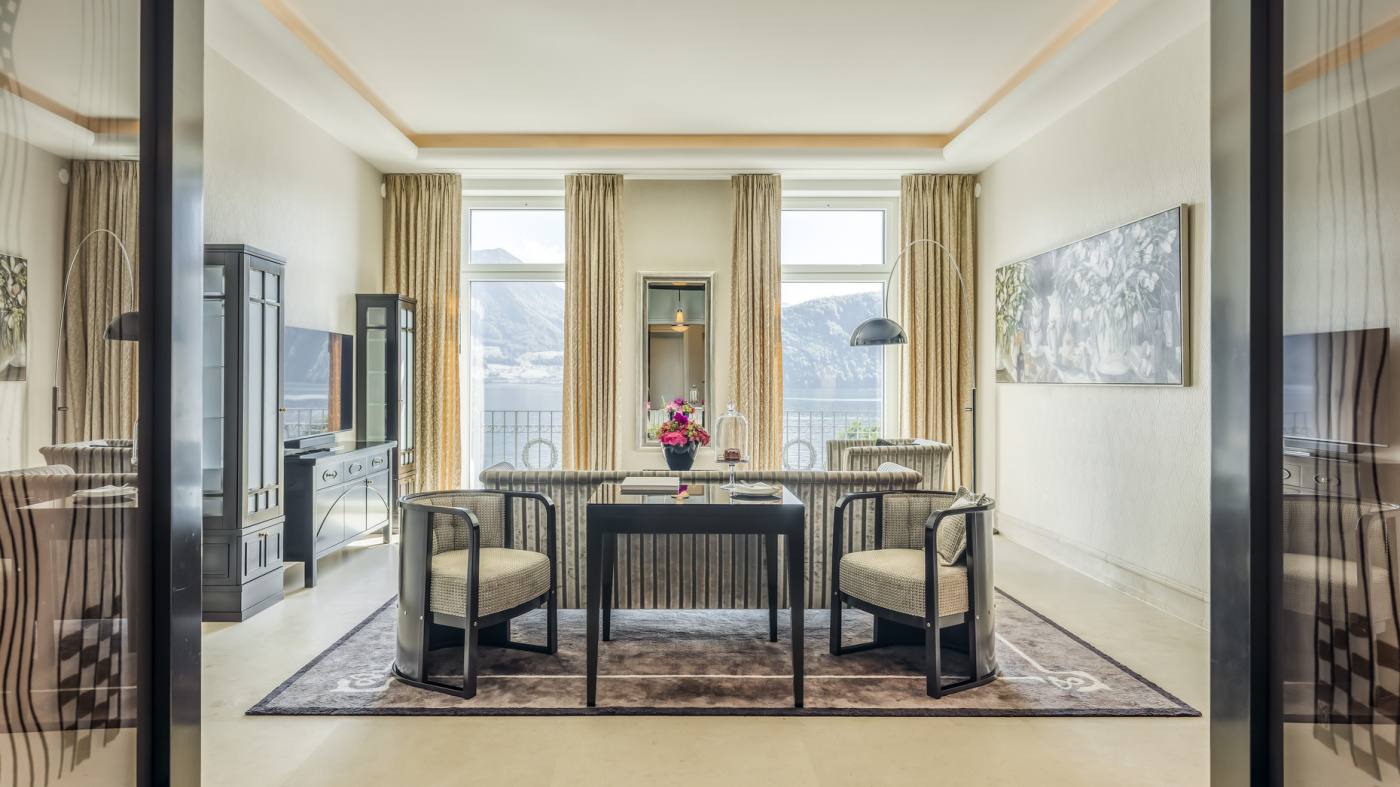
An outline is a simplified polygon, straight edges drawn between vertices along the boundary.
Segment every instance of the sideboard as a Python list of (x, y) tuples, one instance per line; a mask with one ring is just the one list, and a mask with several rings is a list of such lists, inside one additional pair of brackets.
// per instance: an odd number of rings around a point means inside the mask
[(383, 530), (385, 543), (390, 539), (390, 516), (394, 501), (392, 487), (392, 462), (395, 441), (343, 441), (285, 455), (287, 494), (285, 560), (304, 563), (304, 587), (315, 587), (317, 579), (316, 561), (377, 530)]

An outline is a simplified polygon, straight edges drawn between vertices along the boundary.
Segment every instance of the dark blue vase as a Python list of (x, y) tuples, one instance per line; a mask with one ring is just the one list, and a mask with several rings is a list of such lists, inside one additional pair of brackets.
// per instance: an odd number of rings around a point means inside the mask
[(669, 469), (673, 471), (687, 471), (692, 468), (698, 446), (698, 443), (688, 443), (683, 447), (674, 447), (667, 445), (663, 445), (663, 451)]

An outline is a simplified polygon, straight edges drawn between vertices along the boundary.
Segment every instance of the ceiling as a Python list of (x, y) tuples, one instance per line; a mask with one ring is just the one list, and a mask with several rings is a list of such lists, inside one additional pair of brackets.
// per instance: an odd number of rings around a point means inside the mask
[(1104, 0), (866, 0), (710, 0), (684, 3), (649, 0), (533, 0), (465, 3), (454, 0), (280, 0), (412, 130), (419, 133), (600, 134), (923, 134), (953, 131), (1045, 45)]

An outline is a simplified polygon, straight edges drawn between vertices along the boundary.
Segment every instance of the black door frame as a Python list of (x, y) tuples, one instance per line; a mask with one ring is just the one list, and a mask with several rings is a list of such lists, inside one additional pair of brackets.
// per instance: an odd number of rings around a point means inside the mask
[(195, 787), (200, 783), (201, 510), (202, 506), (200, 396), (203, 215), (203, 104), (204, 0), (141, 0), (141, 14), (139, 352), (139, 496), (142, 521), (127, 558), (135, 592), (129, 605), (138, 659), (137, 718), (137, 785)]
[(1211, 483), (1211, 784), (1232, 787), (1283, 785), (1281, 681), (1276, 680), (1279, 649), (1274, 647), (1280, 592), (1282, 488), (1282, 340), (1283, 0), (1212, 0), (1211, 19), (1211, 271), (1211, 369), (1212, 440)]

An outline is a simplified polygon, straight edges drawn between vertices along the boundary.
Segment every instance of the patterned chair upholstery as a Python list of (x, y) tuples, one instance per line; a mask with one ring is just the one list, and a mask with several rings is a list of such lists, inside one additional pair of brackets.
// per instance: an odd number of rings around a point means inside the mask
[[(986, 514), (996, 507), (992, 500), (978, 506), (950, 509), (957, 493), (919, 491), (848, 494), (837, 510), (830, 554), (836, 568), (832, 580), (830, 653), (837, 656), (886, 645), (923, 643), (926, 656), (926, 691), (931, 698), (985, 684), (996, 676), (992, 588), (991, 529)], [(942, 684), (941, 630), (952, 627), (964, 628), (972, 671), (966, 678), (946, 686)], [(851, 505), (872, 499), (875, 503), (874, 548), (847, 551), (844, 515)], [(842, 641), (842, 611), (844, 604), (876, 615), (874, 640), (849, 646)]]
[(75, 473), (73, 467), (52, 464), (45, 466), (13, 471), (0, 472), (0, 503), (9, 508), (16, 508), (65, 498), (80, 490), (94, 489), (109, 486), (136, 486), (138, 476), (134, 473)]
[[(557, 596), (554, 504), (546, 497), (532, 492), (460, 490), (418, 493), (401, 498), (400, 613), (423, 621), (421, 642), (406, 652), (402, 627), (395, 674), (407, 683), (469, 699), (476, 694), (480, 644), (553, 654), (557, 652)], [(426, 670), (427, 652), (443, 643), (464, 646), (464, 682), (460, 688), (430, 680)], [(547, 609), (547, 643), (541, 646), (513, 641), (510, 636), (510, 620), (544, 605)], [(528, 539), (518, 548), (514, 539), (517, 505), (545, 520), (545, 539)]]
[(951, 446), (941, 443), (934, 443), (930, 445), (915, 445), (913, 438), (890, 438), (882, 441), (893, 445), (878, 445), (875, 439), (845, 440), (832, 440), (827, 443), (826, 470), (831, 471), (874, 471), (883, 463), (895, 463), (920, 473), (923, 478), (918, 488), (931, 491), (942, 489), (945, 472), (951, 458)]
[[(760, 577), (765, 554), (757, 536), (663, 536), (639, 535), (619, 543), (619, 582), (613, 600), (616, 608), (727, 608), (766, 609), (766, 585)], [(619, 483), (630, 475), (676, 475), (684, 485), (728, 483), (728, 471), (483, 471), (479, 476), (484, 488), (539, 492), (557, 503), (559, 514), (559, 591), (563, 608), (584, 608), (586, 600), (586, 509), (588, 500), (601, 483)], [(824, 608), (829, 598), (831, 570), (826, 547), (830, 542), (836, 506), (848, 492), (916, 489), (922, 479), (919, 473), (903, 468), (886, 472), (858, 472), (740, 471), (738, 480), (782, 484), (804, 502), (806, 524), (806, 607)], [(513, 519), (517, 538), (534, 544), (542, 538), (543, 517), (528, 509), (518, 509)], [(872, 534), (874, 505), (853, 505), (846, 518), (864, 538)], [(780, 606), (787, 604), (786, 560), (779, 563)]]
[(39, 451), (49, 465), (67, 465), (78, 473), (130, 473), (133, 469), (132, 462), (135, 446), (134, 440), (116, 439), (107, 439), (40, 447)]
[(1367, 619), (1370, 627), (1393, 618), (1395, 604), (1390, 577), (1391, 555), (1385, 532), (1384, 518), (1400, 509), (1394, 504), (1356, 501), (1303, 494), (1284, 496), (1283, 519), (1284, 543), (1282, 601), (1285, 610), (1311, 617), (1325, 615), (1338, 622), (1345, 621), (1347, 615)]

